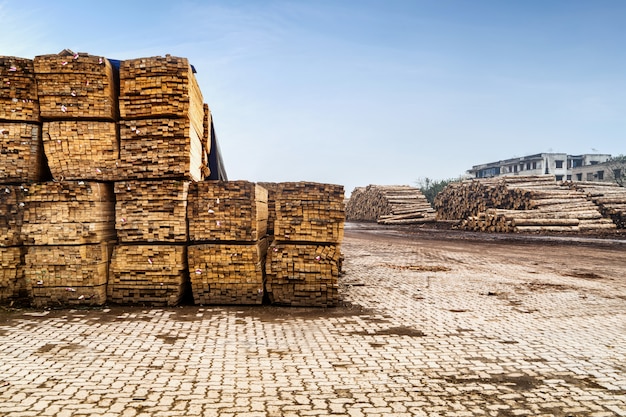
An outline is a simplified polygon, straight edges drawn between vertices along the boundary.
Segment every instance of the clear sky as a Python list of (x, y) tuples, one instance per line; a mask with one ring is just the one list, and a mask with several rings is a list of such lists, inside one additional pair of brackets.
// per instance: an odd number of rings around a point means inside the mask
[(69, 49), (119, 60), (169, 54), (188, 58), (195, 68), (205, 102), (210, 106), (229, 179), (260, 181), (317, 181), (344, 185), (347, 196), (356, 186), (400, 184), (415, 185), (419, 178), (444, 179), (460, 176), (473, 165), (541, 152), (626, 154), (626, 0), (176, 0), (172, 1), (0, 0), (0, 54), (32, 58)]

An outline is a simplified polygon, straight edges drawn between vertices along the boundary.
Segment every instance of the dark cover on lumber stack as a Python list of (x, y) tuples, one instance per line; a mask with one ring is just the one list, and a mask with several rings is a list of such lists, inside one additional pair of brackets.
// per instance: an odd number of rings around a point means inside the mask
[(205, 177), (205, 161), (202, 138), (196, 130), (191, 127), (189, 119), (185, 118), (151, 118), (136, 120), (124, 120), (120, 122), (120, 157), (118, 173), (120, 180), (127, 179), (187, 179), (199, 181)]
[(22, 239), (25, 245), (78, 245), (104, 242), (115, 239), (115, 203), (112, 185), (104, 183), (72, 181), (54, 182), (38, 183), (21, 186), (18, 196), (18, 200), (24, 203), (23, 223), (21, 229)]
[(39, 108), (39, 102), (37, 94), (37, 88), (33, 64), (33, 60), (29, 59), (9, 56), (0, 56), (0, 121), (20, 121), (37, 123), (40, 119)]
[(426, 198), (418, 188), (402, 185), (391, 186), (369, 185), (365, 187), (356, 187), (352, 193), (346, 207), (346, 218), (350, 221), (356, 221), (377, 222), (383, 224), (410, 224), (436, 221), (436, 213)]
[(192, 292), (195, 304), (239, 304), (243, 305), (252, 304), (262, 304), (264, 292), (264, 276), (265, 258), (268, 244), (267, 239), (262, 239), (255, 242), (247, 243), (219, 243), (192, 245), (188, 247), (188, 261)]
[(4, 185), (0, 187), (0, 247), (18, 246), (22, 244), (22, 240), (21, 229), (23, 221), (23, 204), (18, 198), (21, 194), (21, 187), (14, 185)]
[(0, 183), (10, 183), (33, 182), (42, 180), (47, 175), (47, 169), (40, 132), (41, 132), (40, 124), (11, 122), (0, 122)]
[(266, 189), (255, 183), (241, 180), (243, 181), (206, 181), (194, 183), (190, 186), (190, 190), (188, 204), (189, 240), (195, 242), (218, 241), (255, 242), (266, 236), (268, 211), (267, 206), (268, 193)]
[(328, 307), (336, 306), (338, 302), (338, 280), (341, 254), (338, 245), (308, 244), (286, 243), (274, 242), (268, 250), (266, 265), (266, 290), (271, 303), (280, 305)]
[(275, 193), (275, 204), (276, 218), (274, 226), (274, 234), (276, 239), (281, 241), (339, 243), (343, 240), (345, 217), (344, 194), (343, 186), (339, 185), (308, 182), (284, 182), (278, 184)]
[(116, 77), (114, 70), (109, 60), (103, 57), (90, 55), (86, 53), (74, 53), (67, 49), (58, 54), (36, 56), (34, 60), (34, 68), (36, 75), (41, 117), (49, 119), (97, 119), (115, 121), (118, 115)]
[(85, 305), (103, 305), (106, 301), (106, 286), (108, 279), (109, 262), (113, 243), (101, 243), (71, 246), (29, 246), (25, 258), (25, 272), (26, 287), (34, 307), (51, 307)]
[(115, 246), (110, 267), (110, 274), (107, 291), (108, 298), (110, 302), (121, 304), (144, 304), (154, 306), (174, 306), (180, 303), (184, 295), (184, 290), (188, 280), (186, 245), (129, 245), (123, 244)]
[(43, 141), (45, 152), (50, 170), (54, 179), (59, 180), (89, 180), (112, 181), (117, 178), (116, 168), (119, 152), (117, 127), (116, 122), (80, 120), (72, 120), (68, 121), (52, 121), (43, 123)]
[(169, 180), (151, 181), (134, 180), (134, 181), (115, 182), (116, 210), (116, 227), (119, 241), (124, 243), (159, 242), (182, 243), (187, 242), (187, 204), (189, 185), (188, 181)]
[(24, 258), (25, 248), (21, 246), (13, 247), (0, 247), (0, 303), (4, 303), (25, 296), (26, 288), (24, 277)]

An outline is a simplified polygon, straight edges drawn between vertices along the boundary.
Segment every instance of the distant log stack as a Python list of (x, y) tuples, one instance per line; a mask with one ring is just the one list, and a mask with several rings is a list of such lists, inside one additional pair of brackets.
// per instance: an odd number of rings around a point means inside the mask
[(266, 236), (268, 211), (267, 207), (268, 193), (266, 189), (256, 184), (246, 181), (207, 181), (192, 184), (188, 206), (189, 236), (191, 243), (188, 250), (188, 264), (194, 302), (198, 304), (261, 304), (264, 296), (264, 271), (267, 242)]
[(448, 220), (462, 220), (461, 227), (467, 230), (494, 232), (573, 232), (615, 229), (613, 222), (603, 217), (597, 206), (582, 193), (565, 189), (555, 182), (554, 177), (546, 176), (534, 177), (501, 177), (493, 179), (465, 181), (451, 184), (436, 197), (435, 204), (439, 219)]
[(588, 199), (592, 201), (597, 205), (604, 216), (612, 219), (618, 229), (626, 229), (626, 187), (621, 187), (614, 183), (598, 182), (574, 182), (568, 181), (563, 185), (573, 190), (576, 190), (584, 194)]
[(103, 305), (106, 300), (106, 285), (108, 278), (108, 264), (112, 246), (110, 242), (115, 239), (114, 218), (114, 197), (111, 185), (102, 183), (87, 183), (82, 182), (52, 182), (32, 184), (20, 187), (18, 198), (23, 206), (23, 223), (21, 229), (21, 239), (26, 246), (24, 274), (26, 289), (33, 304), (38, 307), (46, 307), (66, 305)]
[(391, 186), (369, 185), (365, 187), (358, 187), (354, 189), (346, 206), (346, 220), (351, 221), (377, 222), (381, 224), (415, 224), (435, 221), (436, 213), (426, 198), (418, 188), (407, 186)]
[(175, 178), (199, 181), (204, 179), (207, 169), (208, 138), (204, 131), (208, 116), (199, 87), (192, 68), (187, 59), (167, 55), (163, 57), (142, 58), (123, 61), (120, 67), (120, 114), (122, 121), (121, 128), (120, 175), (125, 179)]
[(276, 217), (274, 227), (275, 239), (268, 251), (266, 266), (266, 288), (269, 299), (272, 303), (281, 305), (331, 307), (338, 303), (338, 279), (341, 263), (340, 244), (343, 238), (345, 215), (343, 187), (338, 185), (303, 182), (278, 183), (274, 195)]
[(0, 165), (0, 183), (20, 183), (24, 181), (39, 181), (46, 174), (44, 152), (41, 139), (41, 129), (37, 88), (32, 60), (22, 58), (1, 56), (0, 62), (0, 157), (3, 161)]

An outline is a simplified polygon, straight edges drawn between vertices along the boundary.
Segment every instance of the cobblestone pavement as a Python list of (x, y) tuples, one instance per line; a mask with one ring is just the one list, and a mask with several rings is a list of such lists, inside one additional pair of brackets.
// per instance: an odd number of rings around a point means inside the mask
[(601, 248), (561, 243), (538, 247), (529, 244), (422, 240), (382, 236), (348, 230), (342, 247), (346, 260), (340, 286), (345, 305), (332, 309), (261, 307), (184, 307), (168, 309), (110, 307), (100, 310), (18, 311), (0, 312), (0, 416), (401, 416), (626, 416), (626, 245)]

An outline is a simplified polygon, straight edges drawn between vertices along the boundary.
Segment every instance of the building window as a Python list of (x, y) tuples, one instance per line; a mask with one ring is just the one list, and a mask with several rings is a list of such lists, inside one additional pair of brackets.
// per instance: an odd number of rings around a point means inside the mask
[(555, 168), (560, 169), (564, 168), (563, 167), (563, 160), (555, 160)]
[[(537, 162), (533, 162), (532, 165), (532, 169), (537, 169)], [(540, 166), (539, 167), (540, 169)]]
[(572, 180), (572, 176), (571, 175), (567, 175), (567, 181), (571, 181)]
[(623, 176), (622, 171), (622, 169), (618, 168), (616, 169), (614, 169), (613, 172), (614, 179), (618, 181), (621, 180), (622, 176)]
[(577, 173), (576, 176), (577, 181), (582, 181), (582, 178), (583, 174), (581, 173)]
[(515, 165), (513, 167), (513, 172), (517, 173), (518, 171), (518, 167), (519, 166)]
[(597, 179), (599, 180), (603, 180), (604, 178), (604, 171), (602, 170), (603, 171), (598, 171), (597, 174)]
[(555, 176), (556, 180), (557, 181), (562, 181), (563, 179), (563, 175), (557, 175)]

